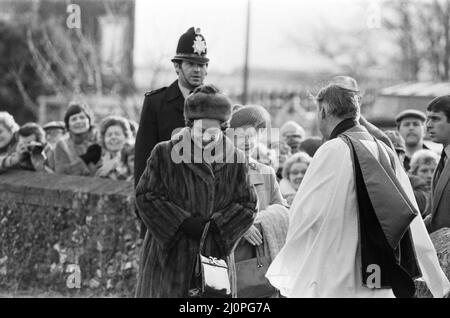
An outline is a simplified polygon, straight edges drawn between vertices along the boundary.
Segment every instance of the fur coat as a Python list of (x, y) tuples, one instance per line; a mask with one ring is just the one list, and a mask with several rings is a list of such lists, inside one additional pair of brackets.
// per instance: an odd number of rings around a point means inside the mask
[[(229, 163), (229, 159), (221, 164), (215, 159), (208, 163), (191, 163), (185, 160), (191, 152), (182, 150), (183, 161), (174, 160), (173, 154), (179, 150), (180, 143), (189, 143), (194, 154), (198, 150), (191, 140), (189, 128), (185, 128), (171, 140), (159, 143), (153, 150), (146, 167), (136, 189), (136, 201), (140, 216), (148, 229), (143, 245), (136, 297), (187, 297), (190, 286), (196, 258), (199, 251), (199, 241), (188, 236), (180, 229), (180, 225), (189, 217), (202, 216), (212, 219), (217, 224), (218, 233), (209, 232), (205, 244), (204, 255), (220, 258), (228, 258), (239, 240), (252, 224), (256, 211), (257, 197), (254, 189), (249, 185), (244, 154), (234, 148), (230, 140), (223, 136), (219, 142), (224, 146), (215, 152), (215, 158), (225, 155), (234, 157), (240, 163)], [(234, 268), (234, 264), (229, 264), (230, 268)]]

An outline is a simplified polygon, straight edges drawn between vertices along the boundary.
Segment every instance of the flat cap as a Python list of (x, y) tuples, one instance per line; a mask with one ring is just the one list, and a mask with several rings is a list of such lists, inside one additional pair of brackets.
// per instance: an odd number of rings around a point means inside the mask
[(398, 124), (405, 118), (416, 118), (422, 120), (424, 123), (426, 120), (426, 114), (423, 112), (418, 110), (412, 109), (408, 109), (399, 113), (395, 118), (396, 123)]
[(52, 121), (47, 123), (42, 127), (44, 130), (51, 129), (58, 129), (65, 130), (65, 123), (62, 121)]

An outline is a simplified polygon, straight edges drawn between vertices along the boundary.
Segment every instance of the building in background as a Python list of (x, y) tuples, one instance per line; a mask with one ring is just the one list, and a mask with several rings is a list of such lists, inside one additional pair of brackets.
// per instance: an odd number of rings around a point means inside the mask
[(441, 95), (450, 94), (450, 82), (407, 82), (382, 89), (378, 95), (375, 102), (367, 114), (368, 119), (378, 126), (385, 128), (393, 128), (396, 126), (394, 118), (397, 114), (406, 109), (416, 109), (425, 112), (427, 104), (434, 98)]

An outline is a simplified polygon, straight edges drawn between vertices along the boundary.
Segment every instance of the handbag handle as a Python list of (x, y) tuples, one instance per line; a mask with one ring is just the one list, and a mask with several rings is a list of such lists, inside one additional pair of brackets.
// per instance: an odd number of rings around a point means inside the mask
[(259, 268), (263, 267), (261, 260), (262, 257), (264, 253), (264, 239), (262, 231), (261, 232), (262, 240), (262, 244), (258, 246), (255, 246), (256, 251), (257, 267), (258, 268)]
[(262, 248), (263, 245), (261, 244), (260, 246), (256, 246), (256, 254), (257, 264), (257, 268), (259, 268), (263, 267), (261, 260)]
[(210, 221), (208, 221), (205, 225), (201, 238), (199, 248), (199, 253), (203, 253), (202, 252), (206, 238), (209, 229), (210, 223)]

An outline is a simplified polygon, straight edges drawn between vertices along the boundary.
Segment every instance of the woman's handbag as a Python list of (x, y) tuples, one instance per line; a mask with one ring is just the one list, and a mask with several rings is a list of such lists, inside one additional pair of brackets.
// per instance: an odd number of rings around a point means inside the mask
[(277, 291), (269, 282), (265, 275), (271, 262), (270, 257), (265, 255), (264, 248), (264, 243), (258, 246), (251, 246), (255, 253), (256, 257), (240, 261), (236, 263), (237, 285), (237, 298), (262, 298), (269, 297), (275, 294)]
[(189, 290), (189, 297), (200, 298), (232, 298), (228, 267), (228, 266), (225, 260), (219, 259), (209, 256), (205, 256), (202, 254), (205, 241), (210, 224), (209, 221), (205, 226), (200, 242), (199, 253), (197, 257), (197, 262), (195, 267), (194, 280), (197, 286)]

